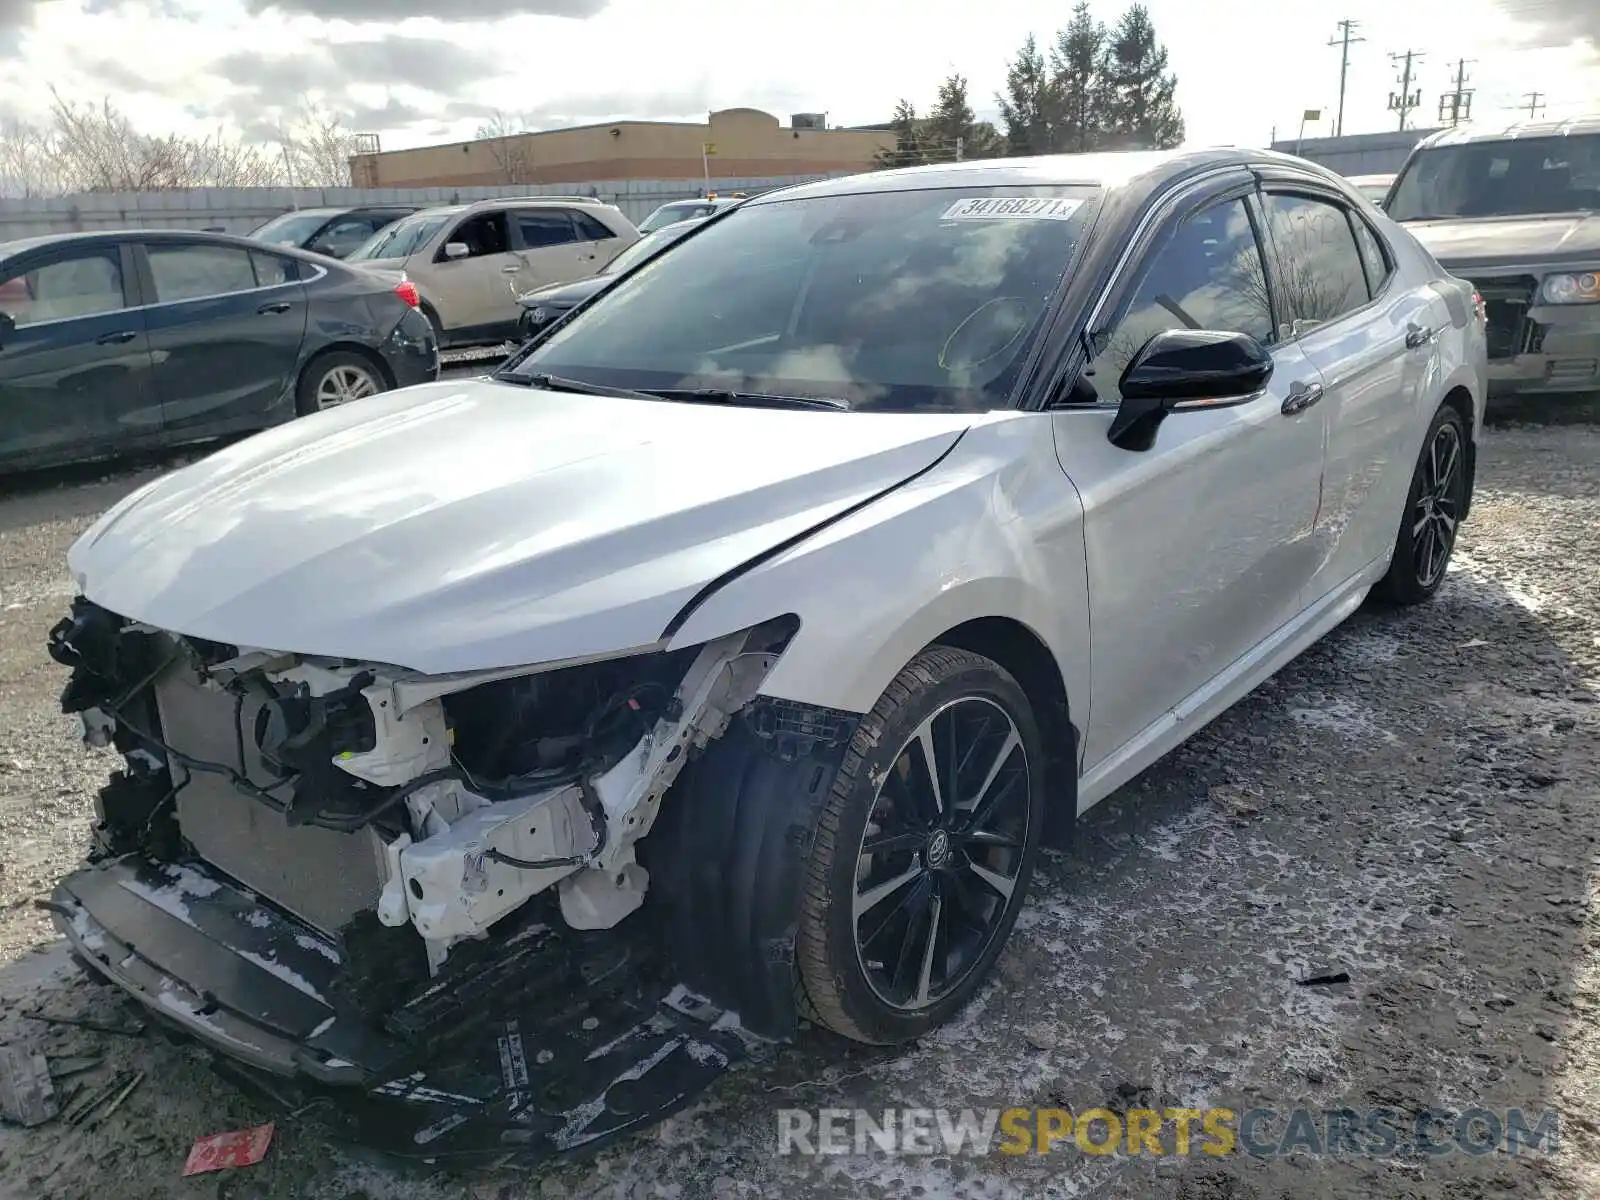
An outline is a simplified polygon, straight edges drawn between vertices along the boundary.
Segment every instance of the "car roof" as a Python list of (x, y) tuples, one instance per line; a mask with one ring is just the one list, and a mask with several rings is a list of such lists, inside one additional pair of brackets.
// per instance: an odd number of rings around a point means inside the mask
[(1146, 190), (1209, 168), (1280, 164), (1331, 176), (1327, 170), (1300, 158), (1270, 151), (1221, 148), (1154, 151), (1125, 151), (980, 160), (892, 169), (818, 181), (764, 193), (741, 202), (752, 207), (797, 198), (972, 186), (1089, 186), (1111, 190), (1134, 185)]
[(1423, 138), (1417, 144), (1417, 149), (1519, 139), (1595, 134), (1600, 134), (1600, 113), (1557, 121), (1519, 121), (1504, 125), (1464, 125), (1438, 131)]
[(184, 240), (236, 247), (258, 253), (268, 252), (302, 260), (320, 266), (327, 266), (328, 259), (288, 246), (265, 246), (258, 240), (244, 236), (174, 228), (130, 229), (48, 234), (0, 243), (0, 262), (35, 249), (52, 246), (76, 244), (91, 245), (133, 240), (156, 241), (180, 238)]

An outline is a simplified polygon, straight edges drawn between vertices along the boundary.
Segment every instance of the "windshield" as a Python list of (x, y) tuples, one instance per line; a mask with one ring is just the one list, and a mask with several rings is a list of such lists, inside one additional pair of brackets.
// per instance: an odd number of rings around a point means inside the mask
[(1401, 175), (1387, 210), (1398, 221), (1455, 218), (1537, 215), (1600, 209), (1600, 133), (1468, 143), (1424, 150), (1415, 155)]
[(288, 212), (272, 219), (257, 228), (249, 235), (253, 238), (278, 245), (300, 247), (329, 221), (329, 213)]
[(645, 236), (621, 252), (598, 273), (604, 275), (619, 274), (652, 257), (698, 226), (699, 222), (682, 222)]
[(664, 205), (651, 214), (638, 228), (643, 233), (649, 233), (691, 218), (709, 216), (716, 211), (715, 205), (709, 202), (702, 201)]
[(542, 374), (651, 392), (704, 389), (748, 394), (836, 398), (857, 409), (897, 411), (980, 411), (1003, 406), (1081, 236), (1094, 189), (1033, 186), (915, 190), (813, 197), (742, 206), (610, 288), (514, 367), (512, 378)]
[(389, 259), (408, 257), (424, 245), (453, 214), (446, 213), (423, 213), (405, 218), (381, 230), (348, 256), (346, 261)]

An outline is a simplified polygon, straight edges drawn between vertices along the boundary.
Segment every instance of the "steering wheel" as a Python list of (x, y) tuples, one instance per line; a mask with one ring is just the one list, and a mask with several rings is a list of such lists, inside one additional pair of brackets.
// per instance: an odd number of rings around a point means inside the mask
[(1014, 346), (1033, 324), (1035, 314), (1029, 303), (1020, 297), (1002, 296), (985, 301), (959, 322), (943, 343), (938, 358), (939, 367), (947, 372), (975, 369), (998, 358)]

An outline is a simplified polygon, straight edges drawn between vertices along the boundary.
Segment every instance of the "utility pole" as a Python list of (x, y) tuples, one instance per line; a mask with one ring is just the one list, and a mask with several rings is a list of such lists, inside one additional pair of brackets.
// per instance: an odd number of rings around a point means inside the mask
[(1537, 91), (1524, 94), (1523, 101), (1528, 105), (1528, 113), (1530, 118), (1536, 117), (1545, 106), (1543, 102), (1543, 94)]
[(1328, 46), (1341, 48), (1341, 61), (1337, 111), (1334, 137), (1342, 136), (1342, 121), (1345, 103), (1346, 85), (1349, 60), (1349, 49), (1351, 44), (1367, 40), (1353, 33), (1360, 23), (1352, 19), (1346, 18), (1336, 23), (1341, 35), (1329, 39)]
[(1405, 130), (1409, 113), (1421, 104), (1421, 93), (1420, 89), (1413, 92), (1411, 87), (1413, 76), (1414, 63), (1426, 56), (1423, 52), (1408, 50), (1402, 53), (1390, 53), (1391, 61), (1404, 64), (1399, 78), (1401, 88), (1400, 93), (1390, 93), (1388, 106), (1389, 110), (1398, 114), (1400, 130)]
[(1442, 94), (1439, 101), (1438, 115), (1441, 123), (1446, 122), (1453, 128), (1462, 121), (1471, 119), (1471, 107), (1473, 91), (1465, 86), (1467, 80), (1466, 67), (1470, 60), (1458, 59), (1455, 76), (1455, 87), (1453, 91)]

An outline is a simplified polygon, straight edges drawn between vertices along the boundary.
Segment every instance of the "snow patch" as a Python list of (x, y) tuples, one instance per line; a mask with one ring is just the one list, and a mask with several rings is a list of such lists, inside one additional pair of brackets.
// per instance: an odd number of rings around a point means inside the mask
[(311, 983), (290, 968), (273, 959), (244, 950), (236, 950), (239, 956), (262, 968), (301, 992), (325, 1005), (326, 1000)]
[(324, 941), (304, 934), (297, 934), (295, 940), (297, 945), (304, 949), (313, 951), (321, 955), (335, 965), (339, 965), (342, 961), (338, 952)]
[(1343, 699), (1333, 701), (1321, 707), (1297, 707), (1289, 709), (1289, 716), (1298, 724), (1335, 734), (1346, 739), (1361, 741), (1381, 740), (1391, 744), (1398, 740), (1391, 731), (1378, 727), (1370, 709)]

